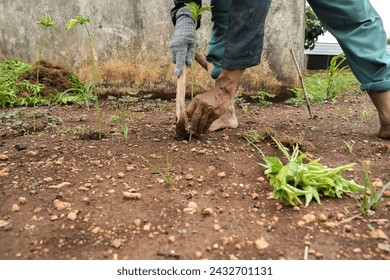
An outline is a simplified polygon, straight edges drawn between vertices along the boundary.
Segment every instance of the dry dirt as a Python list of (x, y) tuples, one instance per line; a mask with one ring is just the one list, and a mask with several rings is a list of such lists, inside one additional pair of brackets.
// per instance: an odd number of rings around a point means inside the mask
[[(264, 108), (251, 103), (247, 112), (238, 106), (237, 113), (240, 124), (238, 129), (215, 132), (189, 142), (175, 140), (175, 102), (150, 99), (133, 99), (123, 113), (129, 129), (127, 143), (121, 135), (121, 121), (114, 122), (114, 116), (119, 114), (109, 99), (101, 103), (104, 136), (102, 140), (91, 140), (88, 133), (97, 131), (96, 111), (77, 104), (67, 106), (39, 107), (37, 111), (37, 132), (31, 132), (33, 108), (1, 109), (0, 146), (0, 259), (266, 259), (303, 259), (306, 251), (308, 259), (390, 259), (390, 192), (386, 192), (377, 210), (369, 215), (362, 215), (355, 199), (356, 194), (346, 195), (341, 199), (321, 197), (322, 205), (312, 202), (308, 208), (287, 206), (270, 197), (272, 190), (260, 166), (261, 155), (243, 139), (243, 134), (256, 131), (259, 135), (272, 128), (278, 139), (292, 137), (300, 143), (312, 159), (319, 158), (323, 164), (334, 167), (353, 162), (370, 162), (370, 178), (378, 188), (390, 181), (390, 142), (378, 139), (376, 135), (379, 125), (377, 113), (365, 95), (352, 95), (334, 104), (313, 105), (312, 109), (317, 118), (309, 119), (306, 108), (275, 104)], [(274, 155), (282, 157), (280, 151), (268, 140), (257, 142), (258, 147), (268, 156)], [(359, 164), (343, 175), (363, 185), (365, 176)], [(148, 162), (159, 168), (163, 174), (172, 175), (174, 179), (170, 186)]]

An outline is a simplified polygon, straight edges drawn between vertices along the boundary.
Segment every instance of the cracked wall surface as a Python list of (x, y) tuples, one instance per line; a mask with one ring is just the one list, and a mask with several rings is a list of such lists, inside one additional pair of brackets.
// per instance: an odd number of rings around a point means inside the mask
[[(69, 31), (65, 31), (65, 25), (69, 19), (80, 15), (90, 17), (91, 21), (89, 25), (93, 39), (94, 53), (98, 66), (101, 82), (108, 86), (122, 87), (130, 90), (174, 92), (176, 85), (168, 45), (171, 36), (174, 30), (169, 14), (173, 1), (169, 0), (118, 0), (114, 1), (96, 0), (80, 0), (70, 1), (54, 0), (46, 1), (0, 0), (0, 58), (17, 58), (30, 64), (37, 59), (39, 42), (43, 33), (43, 27), (35, 23), (48, 11), (59, 28), (48, 30), (42, 54), (44, 58), (72, 69), (88, 80), (88, 60), (89, 48), (86, 32), (82, 26), (76, 26)], [(246, 92), (254, 92), (261, 90), (277, 93), (284, 92), (293, 87), (299, 86), (299, 81), (293, 60), (289, 50), (295, 51), (299, 61), (303, 61), (304, 17), (304, 0), (274, 0), (267, 18), (265, 42), (261, 65), (251, 68), (246, 72), (239, 90)], [(207, 55), (207, 43), (211, 29), (210, 14), (203, 16), (200, 32), (201, 52)], [(199, 68), (197, 76), (197, 91), (202, 91), (212, 85), (213, 81), (205, 71)], [(203, 2), (209, 5), (209, 0)]]

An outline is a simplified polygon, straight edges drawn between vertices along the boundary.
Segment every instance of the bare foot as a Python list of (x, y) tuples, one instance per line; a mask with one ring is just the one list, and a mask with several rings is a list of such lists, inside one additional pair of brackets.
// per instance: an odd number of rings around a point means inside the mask
[(219, 118), (213, 122), (209, 129), (210, 132), (228, 128), (232, 128), (233, 129), (238, 127), (238, 122), (237, 118), (235, 114), (234, 100), (233, 98), (226, 112)]
[(378, 134), (378, 138), (379, 137), (383, 139), (390, 140), (390, 125), (382, 124), (381, 125), (380, 130)]

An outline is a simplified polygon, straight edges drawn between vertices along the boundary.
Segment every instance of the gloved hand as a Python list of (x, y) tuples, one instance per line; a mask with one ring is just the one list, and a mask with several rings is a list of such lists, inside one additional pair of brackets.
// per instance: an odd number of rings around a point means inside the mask
[[(174, 71), (174, 76), (179, 76), (183, 71), (185, 65), (192, 66), (194, 51), (194, 33), (195, 23), (191, 12), (188, 7), (182, 7), (177, 11), (176, 18), (176, 28), (173, 36), (169, 44), (169, 48), (171, 49), (171, 54), (172, 62), (176, 64)], [(198, 42), (196, 46), (199, 46)]]

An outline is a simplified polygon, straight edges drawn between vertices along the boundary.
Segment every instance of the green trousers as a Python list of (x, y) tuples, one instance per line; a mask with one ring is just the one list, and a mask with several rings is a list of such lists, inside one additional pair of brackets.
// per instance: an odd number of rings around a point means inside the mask
[(209, 52), (206, 58), (208, 62), (210, 62), (215, 66), (211, 72), (212, 78), (216, 79), (219, 75), (221, 71), (222, 67), (222, 62), (224, 54), (226, 41), (226, 33), (228, 29), (229, 17), (229, 12), (231, 5), (231, 0), (211, 0), (212, 12), (212, 18), (213, 26), (211, 32), (211, 36), (208, 47)]
[(338, 1), (322, 0), (309, 0), (308, 2), (325, 27), (335, 36), (344, 52), (350, 66), (357, 79), (360, 81), (362, 90), (369, 92), (378, 92), (390, 90), (390, 53), (386, 51), (387, 40), (381, 19), (368, 0), (342, 0)]
[[(335, 36), (343, 50), (353, 72), (361, 84), (361, 89), (370, 92), (377, 92), (390, 90), (390, 54), (386, 50), (387, 39), (381, 19), (368, 0), (341, 0), (337, 1), (327, 0), (307, 0), (325, 27)], [(264, 22), (269, 6), (270, 0), (212, 0), (210, 5), (214, 6), (212, 14), (213, 27), (209, 44), (209, 53), (207, 57), (208, 61), (214, 64), (214, 69), (211, 74), (213, 78), (217, 78), (222, 67), (228, 69), (244, 69), (260, 63), (264, 33)], [(254, 11), (255, 17), (250, 16)], [(243, 12), (246, 8), (248, 13)]]

